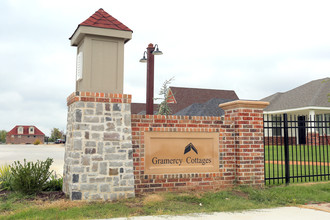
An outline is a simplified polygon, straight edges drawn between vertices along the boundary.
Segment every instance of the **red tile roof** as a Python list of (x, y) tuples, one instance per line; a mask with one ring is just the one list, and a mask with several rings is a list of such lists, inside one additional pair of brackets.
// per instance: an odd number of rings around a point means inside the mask
[(80, 26), (87, 26), (103, 28), (116, 29), (116, 30), (129, 31), (133, 32), (133, 31), (116, 19), (110, 15), (101, 8), (97, 11), (91, 16), (86, 20), (84, 22), (80, 23)]
[[(44, 133), (39, 130), (36, 126), (24, 126), (19, 125), (15, 126), (12, 130), (7, 133), (7, 135), (31, 135), (33, 134), (29, 134), (29, 129), (30, 127), (34, 127), (34, 131), (33, 135), (45, 135)], [(19, 127), (23, 127), (23, 134), (18, 134), (18, 129)]]

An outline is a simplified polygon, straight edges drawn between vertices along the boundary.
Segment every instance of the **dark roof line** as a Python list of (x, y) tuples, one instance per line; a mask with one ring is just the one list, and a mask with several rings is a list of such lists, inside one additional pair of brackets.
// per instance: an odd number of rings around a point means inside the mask
[(330, 102), (328, 102), (328, 95), (330, 92), (330, 77), (320, 79), (311, 81), (288, 91), (283, 93), (276, 93), (270, 96), (261, 99), (261, 101), (266, 101), (270, 102), (270, 106), (266, 107), (264, 111), (275, 111), (280, 110), (291, 109), (314, 106), (315, 107), (330, 107)]

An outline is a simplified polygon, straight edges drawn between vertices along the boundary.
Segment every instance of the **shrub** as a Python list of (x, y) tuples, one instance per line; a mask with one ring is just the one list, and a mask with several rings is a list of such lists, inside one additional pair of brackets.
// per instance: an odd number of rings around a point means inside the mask
[(63, 182), (63, 178), (61, 177), (57, 178), (56, 173), (55, 175), (51, 175), (49, 179), (45, 184), (44, 189), (43, 187), (43, 191), (61, 191), (62, 189)]
[(15, 161), (11, 167), (12, 177), (12, 186), (13, 190), (21, 192), (27, 194), (33, 194), (39, 192), (44, 188), (47, 181), (52, 173), (52, 170), (50, 173), (49, 169), (53, 161), (51, 158), (47, 158), (46, 161), (39, 161), (39, 159), (36, 163), (30, 162), (26, 162), (25, 158), (23, 166), (19, 161)]
[(4, 165), (0, 167), (0, 191), (5, 190), (11, 190), (11, 183), (12, 177), (10, 169), (10, 166), (6, 165)]
[(35, 145), (39, 145), (41, 143), (39, 139), (36, 139), (33, 144)]

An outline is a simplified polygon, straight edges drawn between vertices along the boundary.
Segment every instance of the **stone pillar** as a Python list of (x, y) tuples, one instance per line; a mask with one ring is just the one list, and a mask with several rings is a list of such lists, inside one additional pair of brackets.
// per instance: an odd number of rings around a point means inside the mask
[(225, 110), (225, 119), (224, 124), (231, 125), (234, 129), (233, 133), (234, 137), (235, 166), (235, 182), (239, 185), (251, 185), (256, 186), (264, 184), (264, 153), (263, 130), (263, 109), (270, 104), (268, 102), (252, 101), (246, 101), (239, 100), (231, 102), (218, 105)]
[(63, 191), (73, 200), (108, 200), (112, 201), (117, 199), (134, 197), (134, 182), (131, 135), (131, 95), (85, 92), (75, 92), (67, 98), (68, 106), (67, 139), (65, 153), (64, 178)]

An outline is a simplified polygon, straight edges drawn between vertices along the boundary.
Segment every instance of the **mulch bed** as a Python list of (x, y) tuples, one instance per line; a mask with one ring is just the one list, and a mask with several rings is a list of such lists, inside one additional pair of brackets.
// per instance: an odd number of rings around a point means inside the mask
[(43, 201), (50, 201), (64, 199), (66, 198), (66, 194), (65, 196), (64, 192), (60, 191), (54, 191), (52, 192), (41, 192), (36, 195), (36, 199), (39, 199)]
[(4, 191), (0, 191), (0, 198), (5, 197), (7, 195), (9, 191), (3, 190)]
[[(38, 193), (34, 196), (28, 197), (27, 200), (36, 200), (49, 201), (53, 201), (57, 200), (64, 199), (66, 198), (65, 194), (61, 191), (53, 191), (49, 192), (42, 192)], [(0, 197), (1, 201), (3, 199), (5, 200), (8, 196), (9, 194), (13, 193), (12, 191), (2, 190), (4, 191), (0, 191)]]

